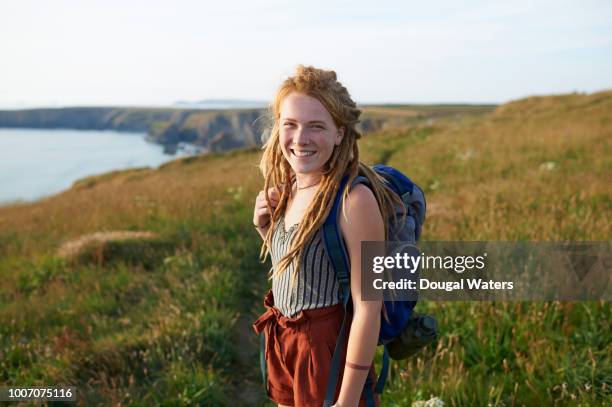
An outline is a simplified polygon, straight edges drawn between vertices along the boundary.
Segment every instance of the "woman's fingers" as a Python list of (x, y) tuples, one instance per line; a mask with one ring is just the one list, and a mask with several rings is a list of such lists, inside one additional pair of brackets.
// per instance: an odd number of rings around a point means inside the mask
[[(257, 207), (267, 207), (267, 202), (265, 198), (266, 197), (262, 197), (257, 199), (256, 204)], [(271, 201), (271, 205), (274, 209), (278, 203), (278, 201), (272, 200)]]
[[(265, 191), (261, 190), (258, 195), (256, 199), (255, 208), (255, 212), (256, 216), (260, 216), (269, 215)], [(274, 188), (270, 188), (269, 193), (270, 201), (272, 208), (276, 207), (278, 203), (278, 195)]]
[[(268, 208), (268, 204), (265, 190), (260, 190), (256, 198), (255, 206), (254, 211), (254, 217), (253, 221), (256, 225), (260, 225), (265, 224), (269, 222), (269, 218), (271, 214)], [(268, 193), (267, 194), (270, 201), (270, 205), (273, 210), (278, 204), (280, 197), (279, 191), (273, 187), (268, 189)]]
[[(269, 188), (268, 191), (268, 195), (270, 199), (271, 205), (272, 207), (276, 207), (278, 203), (280, 197), (276, 188)], [(259, 196), (262, 197), (262, 198), (265, 203), (265, 194), (263, 190), (259, 192)]]
[(269, 213), (265, 196), (262, 190), (258, 195), (255, 205), (254, 212), (253, 222), (255, 225), (262, 226), (269, 222), (270, 213)]
[(278, 190), (275, 188), (273, 187), (268, 189), (268, 193), (270, 197), (271, 201), (272, 200), (278, 201), (280, 197)]
[(268, 210), (266, 206), (260, 206), (256, 208), (255, 212), (257, 216), (261, 216), (268, 215)]

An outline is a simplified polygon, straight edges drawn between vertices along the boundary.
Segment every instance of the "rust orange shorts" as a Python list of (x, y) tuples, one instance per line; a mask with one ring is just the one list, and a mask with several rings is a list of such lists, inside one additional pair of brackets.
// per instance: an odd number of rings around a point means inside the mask
[[(264, 331), (266, 341), (267, 395), (273, 401), (280, 404), (299, 407), (321, 407), (324, 401), (331, 361), (344, 312), (342, 304), (310, 310), (304, 310), (292, 318), (284, 316), (274, 305), (271, 288), (265, 296), (264, 303), (267, 310), (252, 326), (257, 333)], [(334, 400), (338, 399), (343, 375), (348, 335), (346, 335), (340, 366), (340, 372)], [(369, 372), (373, 390), (377, 377), (373, 362)], [(346, 323), (348, 333), (350, 330), (351, 316), (349, 313)], [(374, 393), (375, 405), (380, 407), (380, 397)], [(359, 406), (366, 406), (365, 396), (362, 394)]]

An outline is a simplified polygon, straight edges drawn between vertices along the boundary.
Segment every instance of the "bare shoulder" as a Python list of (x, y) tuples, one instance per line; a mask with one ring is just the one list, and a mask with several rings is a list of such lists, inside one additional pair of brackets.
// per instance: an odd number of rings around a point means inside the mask
[(364, 240), (377, 236), (380, 230), (384, 230), (381, 212), (376, 199), (372, 191), (365, 185), (358, 183), (349, 193), (345, 206), (346, 218), (341, 211), (340, 218), (340, 227), (345, 237), (359, 236)]
[(365, 212), (366, 209), (372, 210), (374, 208), (379, 208), (374, 194), (370, 188), (363, 184), (356, 184), (348, 194), (348, 199), (346, 205), (347, 212), (349, 209), (355, 214), (359, 214)]

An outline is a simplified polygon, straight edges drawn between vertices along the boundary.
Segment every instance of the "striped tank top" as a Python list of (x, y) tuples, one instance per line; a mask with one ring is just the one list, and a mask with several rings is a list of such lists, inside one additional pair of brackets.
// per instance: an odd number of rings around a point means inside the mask
[[(319, 308), (334, 305), (341, 302), (340, 297), (340, 286), (330, 261), (326, 253), (321, 229), (319, 229), (307, 245), (301, 267), (291, 290), (291, 278), (295, 265), (291, 265), (279, 276), (274, 276), (272, 280), (272, 291), (274, 299), (274, 304), (282, 314), (288, 317), (294, 317), (302, 310)], [(276, 267), (281, 258), (287, 253), (298, 224), (292, 225), (290, 229), (285, 232), (284, 214), (282, 215), (273, 232), (272, 243), (270, 252), (274, 269), (276, 272)]]

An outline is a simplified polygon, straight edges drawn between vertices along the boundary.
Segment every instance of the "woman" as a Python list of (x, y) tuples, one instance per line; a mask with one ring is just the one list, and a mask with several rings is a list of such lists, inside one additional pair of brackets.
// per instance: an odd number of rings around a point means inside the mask
[[(343, 354), (334, 405), (345, 407), (366, 405), (363, 389), (367, 374), (375, 383), (374, 356), (379, 333), (382, 301), (361, 301), (360, 241), (383, 241), (387, 236), (386, 218), (398, 200), (369, 167), (359, 162), (358, 140), (361, 136), (355, 128), (361, 113), (343, 85), (337, 81), (335, 72), (299, 65), (294, 76), (286, 79), (278, 90), (271, 106), (273, 124), (260, 164), (265, 183), (256, 200), (253, 221), (263, 241), (261, 256), (263, 261), (270, 252), (273, 265), (271, 272), (272, 287), (265, 296), (264, 304), (268, 310), (253, 325), (256, 333), (265, 332), (265, 339), (268, 397), (280, 406), (321, 406), (324, 401), (329, 369), (336, 340), (344, 312), (340, 298), (340, 287), (325, 251), (320, 229), (328, 214), (343, 177), (349, 174), (349, 181), (344, 193), (343, 215), (339, 221), (339, 226), (346, 245), (351, 264), (350, 277), (352, 310), (346, 318), (350, 330)], [(372, 189), (360, 184), (349, 190), (352, 181), (359, 173), (370, 180)]]

